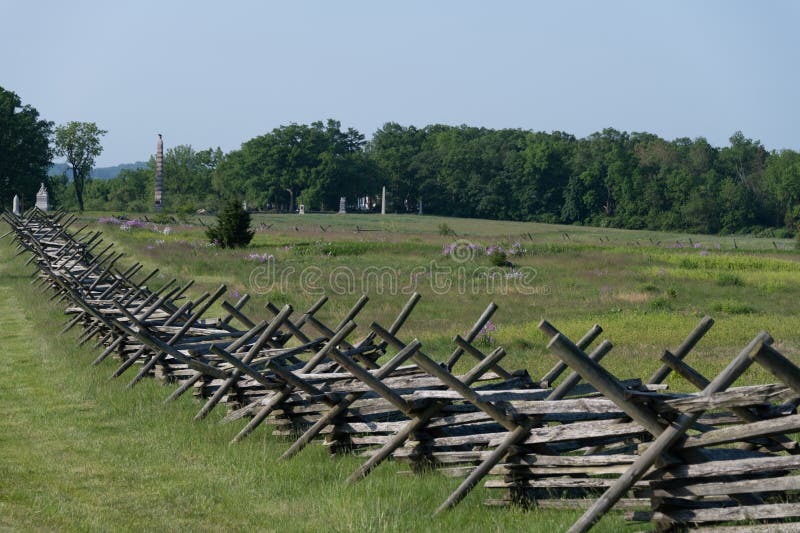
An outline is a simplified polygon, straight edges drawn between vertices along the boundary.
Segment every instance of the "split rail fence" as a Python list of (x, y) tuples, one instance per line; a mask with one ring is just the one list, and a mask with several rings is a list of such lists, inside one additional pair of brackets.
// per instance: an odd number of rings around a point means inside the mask
[[(255, 320), (246, 314), (247, 295), (234, 302), (226, 301), (227, 287), (190, 297), (191, 281), (180, 285), (175, 278), (151, 290), (157, 270), (144, 274), (140, 262), (123, 269), (119, 262), (123, 255), (87, 226), (71, 231), (77, 217), (61, 212), (46, 214), (34, 208), (21, 216), (3, 212), (15, 245), (35, 268), (31, 283), (64, 304), (68, 320), (61, 333), (80, 326), (79, 344), (101, 351), (92, 364), (115, 359), (114, 379), (129, 375), (128, 388), (148, 376), (176, 386), (166, 402), (190, 392), (201, 405), (195, 417), (201, 420), (219, 405), (226, 410), (223, 422), (243, 424), (233, 442), (238, 442), (263, 425), (292, 441), (280, 459), (291, 459), (312, 442), (320, 442), (333, 454), (358, 454), (365, 461), (347, 480), (356, 483), (389, 458), (404, 465), (403, 473), (436, 470), (443, 475), (465, 478), (436, 513), (455, 507), (480, 482), (495, 495), (486, 504), (586, 509), (569, 531), (586, 531), (611, 509), (627, 509), (627, 519), (647, 523), (661, 531), (697, 528), (724, 531), (800, 531), (800, 449), (794, 434), (800, 431), (800, 368), (775, 349), (769, 333), (760, 331), (717, 376), (703, 376), (685, 360), (714, 323), (705, 316), (680, 344), (660, 355), (663, 366), (647, 379), (619, 380), (599, 363), (613, 348), (607, 339), (593, 346), (603, 330), (596, 324), (575, 342), (544, 320), (539, 326), (558, 362), (542, 379), (533, 379), (525, 369), (509, 369), (502, 363), (507, 352), (500, 346), (487, 353), (475, 341), (498, 307), (492, 302), (464, 335), (454, 335), (452, 352), (439, 357), (426, 353), (419, 339), (406, 339), (401, 331), (421, 297), (414, 293), (387, 327), (370, 320), (367, 333), (356, 339), (356, 320), (362, 320), (368, 300), (364, 295), (335, 323), (325, 323), (316, 315), (328, 300), (324, 296), (303, 312), (267, 303), (268, 320)], [(755, 363), (776, 377), (773, 383), (751, 386), (731, 386)], [(671, 393), (663, 382), (673, 371), (698, 391), (694, 393)], [(471, 361), (465, 373), (453, 371), (463, 358)], [(212, 317), (212, 306), (224, 316)]]

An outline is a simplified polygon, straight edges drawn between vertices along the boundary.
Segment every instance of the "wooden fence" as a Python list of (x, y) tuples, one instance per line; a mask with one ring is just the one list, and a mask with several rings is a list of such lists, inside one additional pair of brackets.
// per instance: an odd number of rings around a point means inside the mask
[[(116, 362), (113, 379), (129, 374), (128, 388), (149, 376), (175, 385), (166, 402), (191, 392), (201, 405), (195, 418), (202, 419), (220, 404), (227, 410), (223, 422), (243, 424), (234, 443), (266, 424), (290, 444), (281, 458), (288, 461), (312, 442), (323, 443), (332, 454), (359, 454), (365, 461), (347, 480), (356, 483), (389, 458), (403, 465), (403, 474), (431, 470), (465, 479), (436, 512), (455, 507), (473, 487), (482, 482), (494, 495), (487, 504), (586, 509), (570, 531), (586, 531), (611, 509), (629, 509), (627, 517), (665, 531), (728, 524), (721, 531), (799, 531), (800, 453), (794, 434), (800, 431), (800, 369), (772, 346), (770, 334), (760, 331), (718, 376), (705, 377), (686, 361), (714, 322), (705, 316), (678, 346), (661, 354), (662, 367), (647, 379), (619, 380), (599, 363), (614, 348), (607, 339), (594, 345), (603, 329), (595, 324), (575, 343), (545, 320), (539, 326), (558, 363), (538, 380), (523, 369), (509, 369), (502, 363), (507, 352), (500, 346), (486, 354), (475, 341), (498, 307), (492, 302), (464, 335), (454, 335), (452, 351), (440, 357), (426, 353), (420, 340), (403, 338), (402, 329), (421, 297), (413, 294), (388, 326), (362, 319), (369, 300), (364, 295), (334, 323), (325, 323), (317, 316), (328, 300), (324, 296), (300, 314), (289, 305), (266, 304), (269, 320), (254, 320), (246, 314), (247, 295), (234, 302), (226, 300), (227, 287), (190, 297), (192, 284), (171, 280), (154, 290), (148, 285), (159, 272), (143, 273), (139, 262), (123, 269), (118, 262), (124, 255), (86, 226), (71, 231), (76, 218), (62, 212), (49, 215), (32, 208), (21, 217), (3, 212), (18, 251), (34, 268), (31, 284), (65, 305), (67, 322), (62, 332), (81, 327), (79, 343), (100, 351), (93, 365), (112, 357)], [(754, 364), (764, 367), (777, 381), (755, 386), (731, 387)], [(674, 372), (699, 391), (694, 393), (670, 392), (663, 381)], [(362, 338), (354, 338), (357, 320), (370, 326)]]

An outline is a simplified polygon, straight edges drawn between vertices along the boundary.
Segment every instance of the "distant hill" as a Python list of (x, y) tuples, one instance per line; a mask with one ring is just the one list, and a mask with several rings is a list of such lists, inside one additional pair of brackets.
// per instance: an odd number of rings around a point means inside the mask
[[(92, 174), (92, 178), (99, 179), (108, 179), (115, 178), (122, 170), (127, 169), (133, 170), (147, 166), (147, 162), (136, 162), (134, 163), (127, 163), (109, 167), (101, 167), (93, 169)], [(59, 175), (65, 172), (71, 179), (71, 173), (69, 165), (65, 163), (52, 164), (48, 172), (49, 176)]]

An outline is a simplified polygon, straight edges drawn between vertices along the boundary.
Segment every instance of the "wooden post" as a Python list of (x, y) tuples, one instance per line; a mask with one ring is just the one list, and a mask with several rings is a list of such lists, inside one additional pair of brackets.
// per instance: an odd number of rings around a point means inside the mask
[[(706, 315), (675, 351), (671, 352), (674, 357), (680, 360), (684, 358), (694, 347), (705, 334), (710, 330), (714, 323), (714, 319)], [(647, 381), (648, 384), (652, 384), (661, 383), (669, 375), (671, 368), (665, 364), (654, 373)]]
[[(205, 373), (216, 378), (225, 379), (228, 377), (228, 373), (204, 362), (187, 356), (166, 343), (146, 332), (145, 328), (140, 328), (134, 331), (132, 328), (120, 321), (116, 321), (116, 326), (129, 336), (138, 339), (143, 343), (148, 345), (158, 353), (162, 352), (166, 353), (195, 370)], [(115, 301), (116, 308), (133, 324), (138, 324), (136, 318), (126, 309), (122, 305)]]
[[(225, 348), (229, 351), (234, 352), (251, 340), (253, 337), (257, 335), (268, 325), (268, 321), (262, 321), (256, 325), (230, 345)], [(196, 373), (190, 378), (186, 380), (169, 396), (164, 401), (165, 404), (175, 400), (192, 387), (196, 383), (203, 378), (203, 373)]]
[[(288, 384), (275, 392), (265, 403), (259, 411), (239, 433), (234, 438), (231, 442), (235, 443), (240, 441), (248, 435), (282, 402), (292, 394), (293, 387)], [(356, 328), (355, 324), (351, 321), (343, 328), (336, 333), (306, 364), (298, 373), (305, 373), (310, 371), (332, 351), (348, 335)]]
[[(509, 450), (527, 437), (533, 427), (541, 423), (542, 416), (532, 416), (527, 418), (520, 424), (506, 435), (501, 444), (490, 453), (468, 476), (450, 496), (437, 509), (434, 514), (438, 514), (445, 510), (455, 506), (506, 456)], [(580, 380), (580, 375), (576, 372), (572, 372), (559, 387), (545, 398), (549, 401), (557, 401), (566, 396), (569, 392)], [(610, 342), (604, 340), (589, 357), (596, 362), (600, 360), (613, 348)], [(585, 336), (580, 342), (587, 347), (595, 337), (589, 338)], [(555, 334), (560, 334), (554, 328)]]
[(559, 355), (570, 367), (581, 375), (583, 379), (589, 383), (618, 406), (635, 421), (656, 437), (663, 431), (663, 427), (654, 413), (639, 404), (631, 402), (626, 396), (624, 388), (615, 377), (597, 363), (590, 360), (588, 356), (568, 339), (561, 334), (556, 334), (547, 347)]
[(776, 350), (770, 346), (765, 346), (764, 349), (752, 354), (753, 360), (766, 369), (782, 382), (796, 392), (800, 394), (800, 369)]
[[(569, 529), (569, 533), (582, 533), (587, 531), (640, 479), (659, 458), (661, 454), (669, 450), (683, 438), (685, 433), (705, 411), (701, 411), (690, 414), (681, 414), (677, 420), (662, 431), (656, 439), (629, 468)], [(702, 391), (705, 396), (727, 389), (752, 363), (752, 355), (763, 349), (765, 340), (770, 337), (763, 331)]]
[[(539, 386), (543, 388), (550, 388), (562, 373), (567, 369), (567, 365), (562, 361), (559, 362), (539, 380)], [(576, 343), (584, 350), (603, 332), (602, 327), (596, 324)], [(550, 339), (560, 332), (550, 323), (546, 320), (542, 320), (538, 326), (541, 331)]]
[[(227, 290), (226, 286), (222, 285), (196, 312), (182, 325), (181, 329), (172, 336), (167, 343), (170, 346), (176, 344), (193, 326), (216, 300), (220, 298)], [(132, 388), (160, 361), (165, 353), (157, 351), (142, 367), (137, 375), (128, 383), (127, 388)], [(183, 309), (178, 309), (170, 318), (165, 325), (169, 325), (179, 317), (182, 313)]]
[[(242, 362), (246, 365), (250, 363), (255, 357), (259, 351), (276, 332), (281, 325), (289, 316), (292, 312), (292, 307), (287, 304), (281, 311), (269, 324), (263, 331), (255, 343), (251, 346), (246, 355), (242, 358)], [(194, 421), (199, 421), (206, 417), (210, 412), (224, 396), (232, 385), (239, 379), (242, 373), (234, 369), (229, 378), (225, 380), (206, 403), (194, 417)]]
[[(143, 355), (146, 349), (146, 346), (142, 346), (134, 355), (123, 362), (111, 376), (111, 379), (116, 378), (123, 374), (129, 368)], [(159, 302), (166, 301), (170, 293), (167, 293), (154, 304), (149, 307), (144, 313), (136, 318), (136, 323), (144, 323), (147, 317), (154, 313), (161, 304)], [(171, 315), (170, 319), (177, 319), (181, 313), (177, 311)], [(201, 315), (196, 315), (195, 321), (200, 316)], [(131, 313), (134, 316), (135, 311)], [(172, 343), (167, 343), (171, 345)]]
[[(453, 340), (459, 347), (463, 351), (473, 356), (479, 361), (484, 360), (487, 356), (482, 352), (471, 344), (468, 340), (463, 338), (459, 335), (456, 335)], [(494, 364), (492, 368), (502, 379), (507, 380), (513, 377), (512, 375), (498, 364)], [(501, 347), (498, 347), (499, 350), (505, 350)], [(452, 371), (452, 368), (448, 367), (451, 371)]]
[[(498, 307), (494, 302), (490, 302), (490, 303), (467, 334), (465, 341), (471, 344), (495, 312)], [(459, 345), (451, 355), (446, 364), (448, 369), (452, 371), (453, 368), (463, 353), (463, 347)]]
[[(364, 392), (351, 392), (339, 401), (327, 412), (299, 437), (292, 446), (281, 455), (280, 460), (284, 460), (292, 457), (304, 448), (321, 431), (333, 422), (336, 418), (346, 412), (350, 405), (366, 393)], [(388, 362), (379, 368), (373, 375), (375, 379), (380, 380), (387, 377), (418, 350), (421, 344), (416, 338), (410, 344), (400, 351)]]

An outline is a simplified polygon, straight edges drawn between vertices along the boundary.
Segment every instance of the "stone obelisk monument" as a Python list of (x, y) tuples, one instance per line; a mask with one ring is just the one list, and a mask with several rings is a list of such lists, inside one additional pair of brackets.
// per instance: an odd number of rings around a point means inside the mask
[(21, 215), (20, 199), (18, 195), (15, 195), (13, 199), (12, 209), (14, 214), (18, 216)]
[(384, 186), (382, 187), (381, 204), (381, 214), (384, 215), (386, 214), (386, 187)]
[(155, 192), (154, 205), (155, 211), (160, 211), (163, 207), (163, 144), (162, 135), (158, 134), (156, 158)]

